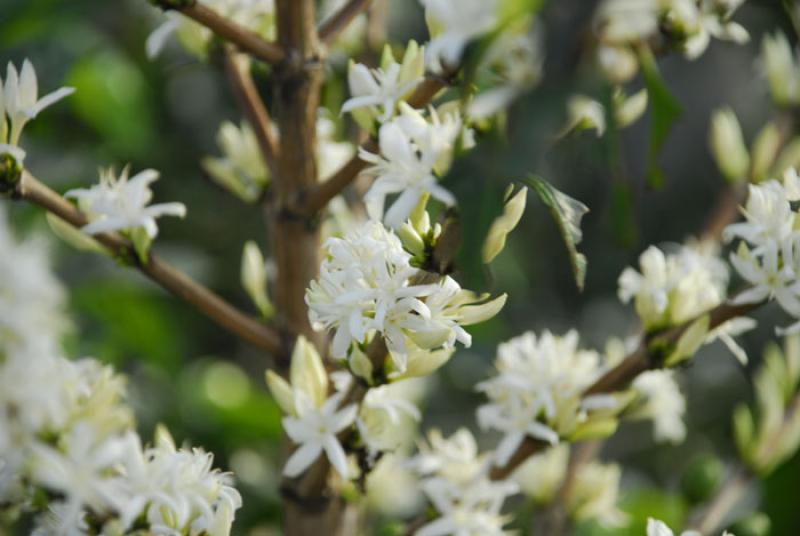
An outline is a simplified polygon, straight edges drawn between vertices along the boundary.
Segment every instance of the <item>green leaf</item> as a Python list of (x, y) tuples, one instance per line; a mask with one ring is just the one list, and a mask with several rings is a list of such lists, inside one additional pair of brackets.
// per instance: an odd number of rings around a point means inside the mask
[(582, 232), (580, 228), (581, 219), (589, 210), (587, 206), (559, 191), (543, 179), (534, 176), (528, 179), (529, 183), (537, 193), (542, 201), (550, 210), (557, 224), (568, 251), (574, 277), (579, 290), (583, 290), (584, 286), (587, 263), (586, 257), (576, 249), (582, 238)]
[(659, 71), (651, 50), (643, 46), (639, 51), (639, 57), (643, 75), (650, 99), (651, 104), (650, 137), (648, 148), (647, 163), (648, 184), (653, 188), (661, 188), (664, 183), (664, 177), (657, 163), (657, 156), (673, 124), (682, 113), (682, 109), (667, 87)]

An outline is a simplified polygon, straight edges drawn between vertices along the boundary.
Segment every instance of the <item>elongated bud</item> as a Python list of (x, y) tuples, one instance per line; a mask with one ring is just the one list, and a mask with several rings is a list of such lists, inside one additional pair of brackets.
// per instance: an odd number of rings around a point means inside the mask
[(241, 271), (241, 281), (243, 286), (247, 293), (254, 303), (264, 318), (271, 318), (274, 314), (274, 308), (268, 297), (267, 290), (267, 285), (268, 277), (266, 269), (266, 264), (260, 250), (254, 241), (250, 241), (245, 244), (243, 252)]
[(492, 224), (483, 245), (482, 254), (482, 259), (484, 263), (490, 263), (504, 248), (508, 234), (517, 226), (523, 215), (526, 206), (528, 187), (523, 187), (506, 202), (503, 213)]
[(722, 174), (728, 181), (734, 183), (746, 179), (750, 164), (750, 158), (743, 139), (741, 128), (734, 112), (729, 107), (713, 113), (710, 135), (710, 144), (713, 156)]
[(752, 153), (752, 157), (751, 176), (754, 182), (759, 182), (768, 178), (771, 169), (776, 159), (781, 146), (781, 136), (779, 130), (775, 124), (771, 122), (764, 126), (755, 139), (753, 144)]
[(614, 95), (615, 103), (615, 119), (618, 126), (622, 128), (630, 125), (640, 118), (647, 108), (648, 100), (648, 94), (646, 89), (643, 89), (629, 97), (620, 91)]
[(317, 350), (302, 334), (297, 339), (291, 358), (290, 375), (292, 388), (302, 390), (315, 402), (318, 407), (322, 405), (328, 396), (328, 378), (326, 370)]
[(291, 415), (295, 415), (295, 407), (293, 394), (291, 386), (281, 377), (277, 374), (270, 370), (267, 370), (265, 376), (266, 383), (275, 401), (284, 413)]

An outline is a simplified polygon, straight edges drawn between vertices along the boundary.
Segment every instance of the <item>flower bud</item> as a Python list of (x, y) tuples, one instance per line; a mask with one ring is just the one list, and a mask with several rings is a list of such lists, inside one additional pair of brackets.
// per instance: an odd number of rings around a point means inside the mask
[(295, 409), (294, 399), (291, 386), (281, 377), (277, 374), (267, 369), (265, 377), (267, 385), (275, 401), (285, 414), (290, 415), (294, 415)]
[(752, 151), (752, 157), (751, 176), (754, 182), (758, 182), (767, 179), (781, 147), (781, 136), (779, 130), (775, 124), (770, 122), (761, 129), (754, 141)]
[(779, 105), (785, 106), (795, 104), (800, 100), (800, 67), (795, 62), (794, 54), (785, 35), (780, 31), (772, 35), (766, 35), (762, 42), (762, 64), (770, 89), (773, 100)]
[(730, 182), (738, 182), (746, 178), (750, 164), (750, 158), (743, 139), (741, 128), (734, 112), (729, 107), (715, 112), (712, 118), (710, 134), (710, 142), (712, 153), (717, 164), (724, 177)]
[(313, 344), (302, 335), (297, 338), (291, 359), (290, 372), (291, 385), (293, 389), (298, 389), (304, 392), (320, 407), (326, 400), (328, 393), (328, 376), (319, 354)]
[(524, 187), (514, 195), (508, 198), (513, 187), (510, 187), (507, 196), (507, 201), (504, 208), (503, 214), (496, 219), (492, 224), (485, 240), (482, 251), (482, 259), (484, 263), (489, 263), (504, 249), (507, 236), (518, 224), (524, 212), (527, 198), (527, 187)]
[(256, 243), (252, 241), (248, 241), (245, 245), (243, 252), (241, 271), (241, 281), (244, 288), (259, 310), (263, 317), (268, 318), (272, 317), (274, 313), (274, 308), (268, 297), (267, 290), (267, 274), (265, 261)]

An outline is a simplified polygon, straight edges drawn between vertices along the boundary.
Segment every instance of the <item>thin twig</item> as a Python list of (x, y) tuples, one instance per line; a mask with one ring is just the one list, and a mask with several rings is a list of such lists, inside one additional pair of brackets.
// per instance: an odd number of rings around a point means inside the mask
[(280, 64), (286, 56), (281, 46), (267, 41), (256, 33), (223, 16), (210, 8), (198, 2), (191, 2), (187, 6), (173, 0), (155, 0), (156, 5), (166, 10), (173, 9), (188, 17), (211, 30), (216, 35), (234, 44), (242, 50), (270, 64)]
[(355, 17), (368, 9), (373, 0), (349, 0), (340, 10), (329, 17), (321, 23), (318, 31), (320, 39), (323, 43), (329, 45), (345, 30)]
[[(116, 233), (106, 233), (93, 236), (96, 240), (114, 253), (127, 259), (146, 276), (167, 290), (195, 307), (219, 325), (240, 338), (274, 355), (282, 354), (283, 346), (280, 334), (275, 330), (255, 319), (241, 312), (218, 295), (199, 284), (154, 254), (150, 254), (147, 263), (140, 263), (131, 243)], [(45, 209), (78, 229), (89, 223), (87, 217), (72, 204), (39, 181), (27, 171), (24, 171), (11, 196), (28, 201)]]
[(272, 120), (264, 103), (260, 96), (253, 80), (249, 66), (249, 61), (238, 53), (232, 46), (226, 45), (224, 52), (224, 58), (225, 70), (242, 109), (253, 128), (266, 164), (273, 178), (277, 173), (277, 158), (279, 150), (278, 142)]

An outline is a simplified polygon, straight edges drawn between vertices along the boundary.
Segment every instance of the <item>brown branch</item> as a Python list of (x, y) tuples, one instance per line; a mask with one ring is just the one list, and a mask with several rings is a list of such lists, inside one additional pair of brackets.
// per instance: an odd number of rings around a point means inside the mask
[[(244, 314), (215, 293), (199, 284), (172, 266), (151, 253), (147, 263), (140, 263), (130, 242), (116, 233), (105, 233), (94, 236), (96, 240), (115, 254), (126, 259), (149, 278), (176, 296), (192, 305), (220, 326), (255, 346), (275, 355), (281, 354), (284, 350), (280, 334), (256, 319)], [(68, 201), (39, 181), (27, 171), (23, 171), (21, 178), (16, 184), (11, 196), (28, 201), (45, 209), (78, 229), (89, 223), (87, 217)]]
[[(293, 213), (307, 217), (312, 217), (320, 211), (336, 196), (349, 186), (368, 165), (356, 154), (327, 180), (314, 186), (306, 191), (298, 193), (295, 199), (290, 200), (289, 211)], [(447, 86), (452, 76), (427, 77), (417, 88), (406, 102), (414, 108), (422, 108), (431, 102), (437, 93)], [(369, 152), (378, 152), (378, 146), (376, 140), (370, 140), (360, 148)]]
[[(648, 370), (659, 367), (664, 356), (656, 349), (673, 347), (696, 319), (695, 318), (665, 332), (643, 340), (639, 347), (615, 367), (602, 376), (584, 392), (583, 396), (615, 392), (624, 389), (640, 374)], [(550, 444), (530, 438), (527, 438), (505, 466), (492, 468), (491, 478), (498, 480), (507, 478), (529, 457)], [(724, 303), (708, 312), (709, 318), (709, 330), (717, 327), (729, 320), (746, 314), (759, 307), (764, 303), (736, 305)]]
[(347, 27), (357, 16), (368, 9), (373, 0), (349, 0), (340, 10), (329, 17), (320, 25), (318, 32), (320, 40), (329, 46)]
[(260, 96), (253, 80), (249, 66), (249, 62), (238, 54), (234, 47), (227, 45), (224, 50), (224, 58), (225, 70), (242, 109), (253, 128), (266, 164), (273, 178), (277, 173), (277, 158), (279, 150), (278, 142), (271, 118)]
[(286, 57), (283, 48), (277, 44), (266, 41), (258, 34), (221, 15), (215, 11), (200, 3), (193, 0), (184, 2), (180, 0), (153, 0), (155, 4), (165, 10), (173, 9), (209, 29), (218, 36), (234, 44), (243, 51), (251, 54), (255, 57), (274, 65), (281, 63)]

